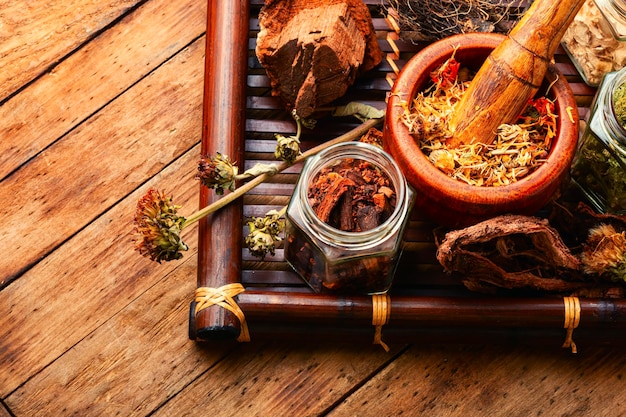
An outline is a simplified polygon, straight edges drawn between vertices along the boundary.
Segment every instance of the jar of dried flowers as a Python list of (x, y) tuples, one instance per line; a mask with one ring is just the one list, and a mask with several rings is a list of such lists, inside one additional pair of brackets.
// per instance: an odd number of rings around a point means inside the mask
[(604, 74), (618, 70), (626, 65), (626, 0), (587, 0), (583, 5), (562, 38), (562, 45), (586, 83), (591, 86), (598, 86)]
[(399, 168), (388, 154), (379, 147), (361, 142), (349, 142), (332, 146), (306, 161), (286, 212), (285, 259), (315, 292), (367, 293), (384, 293), (389, 289), (401, 254), (403, 233), (412, 207), (413, 194)]
[(600, 212), (609, 212), (621, 214), (626, 213), (626, 67), (622, 70), (606, 74), (600, 85), (592, 106), (588, 122), (579, 144), (579, 148), (572, 167), (572, 180), (577, 184), (591, 204)]

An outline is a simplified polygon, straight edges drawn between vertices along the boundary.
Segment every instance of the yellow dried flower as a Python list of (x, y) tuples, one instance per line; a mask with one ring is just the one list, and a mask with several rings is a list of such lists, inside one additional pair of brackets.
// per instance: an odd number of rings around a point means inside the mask
[(188, 246), (183, 242), (180, 236), (185, 219), (177, 214), (177, 210), (182, 206), (173, 205), (171, 197), (167, 197), (164, 192), (160, 192), (154, 189), (150, 189), (138, 202), (134, 220), (134, 231), (138, 236), (135, 242), (135, 248), (141, 255), (158, 262), (176, 260), (182, 258), (182, 251), (188, 250)]
[(402, 103), (404, 110), (402, 119), (410, 134), (414, 136), (421, 149), (429, 158), (433, 165), (450, 177), (465, 183), (478, 186), (498, 186), (507, 185), (527, 176), (543, 163), (549, 152), (551, 140), (556, 134), (556, 120), (557, 116), (554, 112), (554, 104), (546, 98), (531, 99), (516, 124), (504, 124), (499, 127), (495, 142), (488, 145), (480, 144), (465, 144), (451, 149), (447, 144), (454, 135), (449, 126), (449, 121), (466, 91), (469, 82), (456, 80), (457, 61), (445, 63), (431, 75), (435, 83), (417, 95), (412, 101)]
[(282, 218), (286, 208), (280, 211), (272, 210), (267, 213), (265, 217), (255, 217), (248, 222), (249, 232), (245, 240), (247, 246), (252, 255), (263, 259), (267, 253), (275, 255), (276, 243), (281, 241), (282, 239), (279, 235), (284, 229), (285, 224)]
[(455, 169), (455, 161), (453, 153), (446, 149), (437, 149), (430, 152), (429, 159), (433, 165), (442, 171), (447, 174), (452, 174)]
[(593, 274), (606, 277), (613, 281), (626, 280), (626, 235), (624, 231), (618, 233), (612, 225), (602, 224), (589, 231), (589, 236), (582, 253), (581, 258), (583, 265), (583, 271), (588, 274)]
[(278, 134), (275, 135), (277, 142), (275, 153), (275, 157), (288, 163), (292, 164), (299, 155), (301, 154), (300, 149), (300, 141), (298, 136), (285, 136)]

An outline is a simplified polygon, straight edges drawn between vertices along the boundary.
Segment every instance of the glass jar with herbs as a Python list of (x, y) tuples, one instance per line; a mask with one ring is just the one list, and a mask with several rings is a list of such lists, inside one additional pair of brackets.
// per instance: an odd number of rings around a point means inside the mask
[(577, 184), (594, 208), (600, 212), (622, 214), (626, 214), (626, 67), (624, 69), (606, 74), (599, 87), (591, 109), (588, 122), (580, 141), (578, 151), (572, 166), (572, 181)]
[(285, 259), (315, 292), (324, 292), (365, 294), (384, 293), (389, 289), (401, 254), (403, 233), (407, 223), (413, 200), (413, 194), (398, 166), (386, 152), (376, 146), (360, 142), (347, 142), (330, 147), (306, 161), (286, 212)]
[(563, 36), (561, 44), (586, 83), (591, 86), (598, 86), (604, 74), (618, 70), (626, 65), (626, 0), (586, 0)]

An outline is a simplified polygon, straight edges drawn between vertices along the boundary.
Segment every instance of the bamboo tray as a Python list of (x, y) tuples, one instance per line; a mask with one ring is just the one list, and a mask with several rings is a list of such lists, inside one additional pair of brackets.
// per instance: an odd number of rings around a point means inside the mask
[[(619, 299), (574, 299), (555, 297), (491, 297), (470, 292), (463, 287), (458, 276), (445, 274), (436, 260), (432, 225), (417, 212), (412, 213), (406, 239), (406, 248), (389, 296), (338, 296), (313, 293), (284, 261), (282, 249), (260, 261), (250, 255), (243, 245), (244, 219), (250, 216), (263, 216), (267, 211), (285, 206), (288, 202), (301, 166), (293, 166), (247, 194), (244, 198), (201, 221), (199, 227), (197, 300), (205, 303), (196, 315), (197, 301), (190, 303), (189, 338), (199, 341), (276, 339), (301, 340), (308, 337), (352, 340), (379, 344), (416, 341), (434, 343), (526, 343), (560, 347), (573, 330), (575, 342), (594, 344), (626, 344), (622, 332), (626, 325), (626, 301)], [(270, 96), (268, 78), (255, 56), (254, 49), (262, 0), (236, 1), (209, 1), (206, 54), (202, 153), (224, 153), (247, 168), (259, 161), (274, 161), (274, 133), (293, 134), (296, 126), (278, 100)], [(383, 15), (379, 0), (368, 0), (379, 42), (387, 57), (379, 66), (358, 80), (341, 102), (358, 100), (384, 109), (386, 95), (403, 63), (423, 46), (402, 42)], [(585, 117), (596, 90), (585, 85), (563, 51), (558, 50), (555, 60), (576, 94), (581, 120)], [(316, 128), (303, 134), (302, 147), (306, 149), (349, 130), (357, 125), (355, 121), (328, 117), (318, 120)], [(201, 186), (200, 202), (204, 206), (219, 198)]]

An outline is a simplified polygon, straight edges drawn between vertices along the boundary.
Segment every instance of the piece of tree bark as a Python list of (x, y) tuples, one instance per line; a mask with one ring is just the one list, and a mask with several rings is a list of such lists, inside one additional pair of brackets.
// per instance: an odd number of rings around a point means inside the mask
[(382, 51), (378, 45), (369, 10), (360, 0), (267, 0), (259, 15), (260, 31), (257, 37), (256, 54), (271, 81), (272, 94), (281, 98), (289, 110), (295, 109), (298, 116), (306, 119), (318, 108), (344, 95), (359, 74), (372, 68), (382, 60)]
[(505, 215), (490, 219), (470, 227), (449, 232), (438, 245), (437, 258), (447, 272), (463, 272), (463, 283), (468, 289), (481, 292), (495, 292), (496, 288), (575, 294), (589, 296), (608, 296), (612, 288), (584, 278), (580, 270), (581, 266), (580, 261), (562, 241), (557, 231), (549, 225), (546, 220), (533, 217), (513, 215)]

